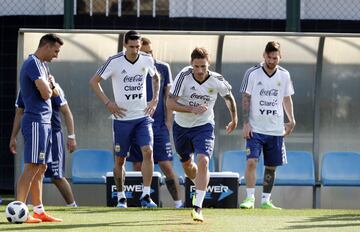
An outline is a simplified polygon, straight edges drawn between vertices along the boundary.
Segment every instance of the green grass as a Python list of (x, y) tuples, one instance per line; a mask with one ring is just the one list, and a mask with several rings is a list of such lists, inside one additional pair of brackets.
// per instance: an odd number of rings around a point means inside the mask
[(80, 207), (76, 208), (60, 207), (46, 207), (48, 212), (57, 217), (61, 218), (65, 221), (61, 223), (21, 224), (11, 224), (7, 222), (4, 212), (6, 206), (2, 205), (0, 209), (3, 213), (0, 219), (0, 231), (52, 231), (98, 231), (102, 232), (109, 231), (144, 231), (148, 232), (157, 231), (197, 231), (201, 232), (216, 231), (224, 232), (228, 231), (232, 232), (239, 231), (249, 232), (254, 231), (258, 232), (265, 231), (324, 231), (328, 232), (337, 231), (360, 231), (360, 210), (314, 210), (310, 209), (302, 210), (264, 210), (258, 209), (252, 210), (230, 209), (204, 209), (203, 212), (205, 219), (205, 223), (197, 223), (193, 222), (190, 216), (190, 209), (180, 209), (180, 210), (164, 208), (154, 209), (129, 208), (124, 210), (106, 207)]

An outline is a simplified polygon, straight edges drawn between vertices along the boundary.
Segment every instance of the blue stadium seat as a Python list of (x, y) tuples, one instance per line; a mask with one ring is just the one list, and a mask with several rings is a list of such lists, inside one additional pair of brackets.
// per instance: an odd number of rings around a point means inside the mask
[(113, 159), (113, 153), (109, 150), (85, 149), (80, 149), (75, 151), (72, 155), (72, 182), (75, 184), (106, 184), (106, 173), (113, 171), (114, 160)]
[(322, 158), (321, 169), (321, 181), (322, 185), (327, 186), (360, 186), (360, 153), (352, 152), (329, 152), (324, 154)]
[(286, 186), (315, 186), (315, 174), (313, 156), (311, 153), (304, 151), (287, 151), (287, 164), (277, 167), (276, 172), (275, 185), (277, 186), (281, 185)]
[[(246, 152), (244, 151), (237, 150), (233, 150), (231, 151), (227, 151), (223, 153), (221, 170), (219, 171), (226, 172), (224, 171), (236, 172), (240, 174), (241, 183), (247, 184), (244, 178), (246, 166)], [(256, 185), (262, 185), (263, 181), (264, 169), (263, 158), (262, 155), (257, 165), (256, 174)]]

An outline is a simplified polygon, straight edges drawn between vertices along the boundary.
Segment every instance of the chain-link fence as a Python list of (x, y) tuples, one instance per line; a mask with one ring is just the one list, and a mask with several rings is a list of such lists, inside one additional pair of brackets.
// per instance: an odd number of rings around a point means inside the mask
[[(224, 18), (247, 19), (286, 19), (286, 8), (287, 0), (74, 0), (74, 14), (101, 15), (107, 16), (112, 15), (122, 16), (131, 15), (141, 16), (150, 15), (154, 17), (161, 16), (168, 16), (173, 18), (184, 17), (191, 18), (195, 17), (200, 18)], [(360, 20), (360, 0), (301, 0), (300, 13), (300, 19), (313, 19), (324, 20), (328, 19), (345, 20)], [(0, 15), (64, 15), (64, 0), (0, 0)]]

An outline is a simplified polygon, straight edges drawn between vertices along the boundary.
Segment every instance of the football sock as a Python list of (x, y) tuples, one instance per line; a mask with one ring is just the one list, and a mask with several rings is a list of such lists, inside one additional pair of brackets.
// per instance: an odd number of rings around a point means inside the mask
[(38, 214), (41, 214), (45, 212), (45, 210), (43, 204), (41, 204), (33, 207), (33, 211)]
[(200, 208), (202, 208), (202, 204), (205, 197), (206, 191), (200, 190), (196, 190), (196, 194), (195, 205), (196, 206)]
[(143, 192), (141, 196), (142, 199), (145, 195), (149, 195), (150, 197), (150, 186), (143, 186)]
[(261, 203), (265, 203), (270, 201), (271, 193), (262, 193)]
[(175, 208), (180, 208), (178, 207), (182, 206), (182, 201), (180, 200), (176, 200), (178, 201), (174, 201)]
[(73, 203), (69, 204), (67, 204), (67, 206), (72, 207), (77, 207), (77, 205), (75, 201)]
[(247, 198), (251, 198), (254, 199), (255, 197), (255, 188), (246, 188), (247, 196)]
[(126, 198), (125, 193), (123, 190), (122, 192), (118, 192), (117, 197), (118, 197), (118, 201), (123, 198)]

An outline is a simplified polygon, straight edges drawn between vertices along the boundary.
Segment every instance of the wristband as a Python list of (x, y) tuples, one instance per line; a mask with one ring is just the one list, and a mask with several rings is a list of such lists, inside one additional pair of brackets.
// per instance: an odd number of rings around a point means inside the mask
[(107, 107), (110, 102), (110, 100), (108, 100), (105, 104)]
[(69, 137), (67, 138), (71, 139), (75, 139), (75, 134), (72, 134), (67, 136)]

